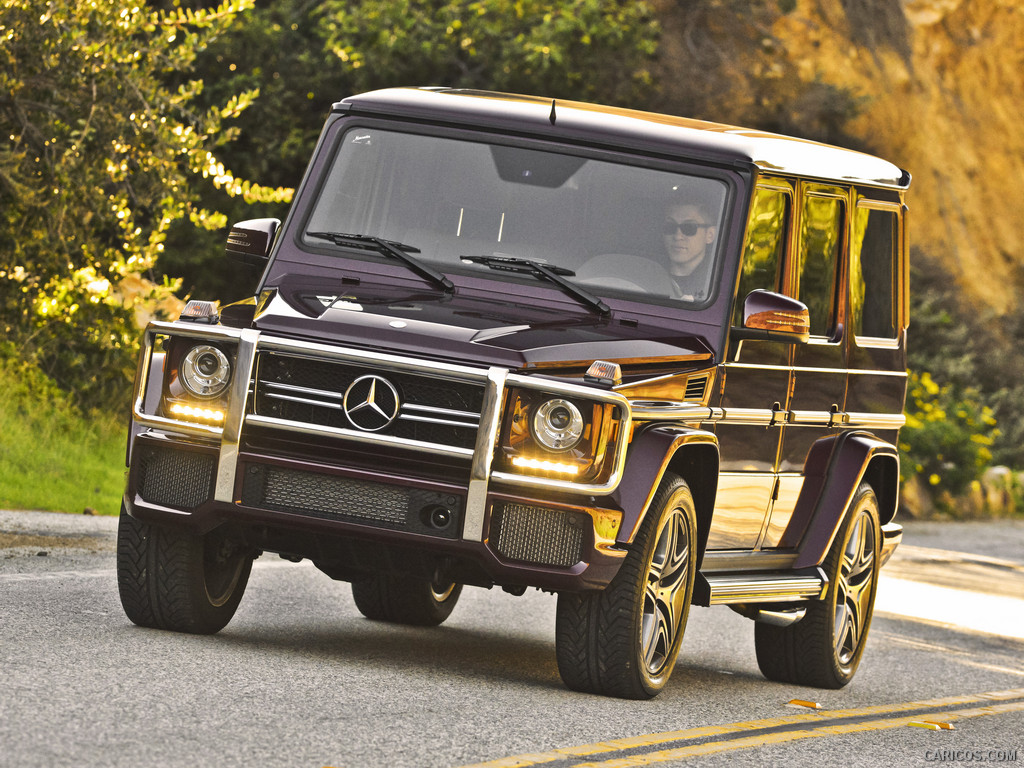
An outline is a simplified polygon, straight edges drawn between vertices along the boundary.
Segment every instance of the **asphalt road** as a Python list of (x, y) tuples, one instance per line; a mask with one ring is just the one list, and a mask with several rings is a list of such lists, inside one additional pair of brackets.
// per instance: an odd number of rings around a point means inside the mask
[[(481, 763), (491, 766), (696, 765), (874, 766), (973, 763), (1024, 765), (1024, 523), (911, 524), (897, 557), (886, 567), (867, 653), (853, 684), (838, 692), (769, 683), (756, 670), (752, 623), (723, 607), (693, 609), (676, 674), (663, 694), (651, 702), (629, 702), (571, 693), (559, 681), (554, 656), (554, 598), (535, 591), (517, 599), (498, 590), (467, 589), (449, 622), (437, 629), (409, 629), (371, 622), (358, 615), (346, 584), (332, 582), (308, 564), (292, 564), (267, 556), (256, 562), (248, 591), (233, 622), (215, 637), (197, 637), (136, 628), (122, 614), (114, 581), (114, 518), (0, 512), (0, 766), (399, 766), (452, 768)], [(789, 704), (794, 698), (819, 703), (819, 710)]]

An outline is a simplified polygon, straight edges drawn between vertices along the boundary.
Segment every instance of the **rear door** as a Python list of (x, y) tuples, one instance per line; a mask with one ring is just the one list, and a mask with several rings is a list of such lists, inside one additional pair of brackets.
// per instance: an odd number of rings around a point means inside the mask
[(803, 471), (808, 453), (815, 442), (839, 432), (843, 425), (847, 382), (847, 366), (845, 340), (847, 333), (843, 320), (845, 311), (845, 270), (849, 240), (849, 188), (803, 182), (799, 197), (800, 219), (790, 290), (809, 309), (811, 338), (807, 343), (792, 345), (793, 382), (787, 422), (783, 432), (774, 502), (762, 546), (768, 548), (777, 546), (791, 517), (804, 480)]

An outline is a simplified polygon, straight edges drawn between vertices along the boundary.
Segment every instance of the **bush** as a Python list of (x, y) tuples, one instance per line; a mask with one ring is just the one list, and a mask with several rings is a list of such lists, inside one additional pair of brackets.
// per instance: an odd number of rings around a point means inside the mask
[(980, 402), (978, 391), (970, 389), (958, 393), (952, 385), (938, 385), (928, 372), (911, 372), (906, 409), (907, 422), (900, 436), (901, 464), (905, 478), (911, 474), (920, 475), (935, 492), (945, 492), (954, 496), (963, 493), (973, 481), (977, 480), (992, 461), (991, 448), (999, 434), (992, 409)]

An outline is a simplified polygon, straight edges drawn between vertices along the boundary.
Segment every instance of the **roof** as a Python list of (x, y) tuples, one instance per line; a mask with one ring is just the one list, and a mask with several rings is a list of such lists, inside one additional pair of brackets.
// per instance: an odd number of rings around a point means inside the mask
[(910, 174), (890, 162), (868, 154), (811, 141), (751, 129), (667, 115), (578, 102), (482, 91), (435, 88), (390, 88), (349, 97), (333, 105), (336, 113), (388, 116), (534, 135), (551, 139), (567, 139), (732, 164), (750, 164), (766, 172), (786, 173), (803, 177), (905, 189), (910, 185)]

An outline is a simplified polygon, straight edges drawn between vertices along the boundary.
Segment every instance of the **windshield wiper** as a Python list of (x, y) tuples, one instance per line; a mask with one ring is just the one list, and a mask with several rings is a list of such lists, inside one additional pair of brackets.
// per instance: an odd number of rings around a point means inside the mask
[(603, 317), (611, 314), (610, 308), (599, 298), (580, 287), (563, 278), (563, 276), (574, 276), (575, 272), (566, 268), (515, 257), (489, 256), (480, 256), (460, 256), (462, 261), (470, 263), (480, 264), (496, 270), (530, 274), (544, 278), (556, 284), (565, 292), (583, 304), (595, 310)]
[(307, 236), (331, 241), (336, 245), (375, 251), (386, 256), (390, 256), (403, 262), (413, 271), (442, 288), (446, 293), (454, 292), (454, 284), (442, 273), (410, 255), (412, 253), (419, 253), (420, 249), (413, 246), (369, 235), (334, 232), (307, 232)]

